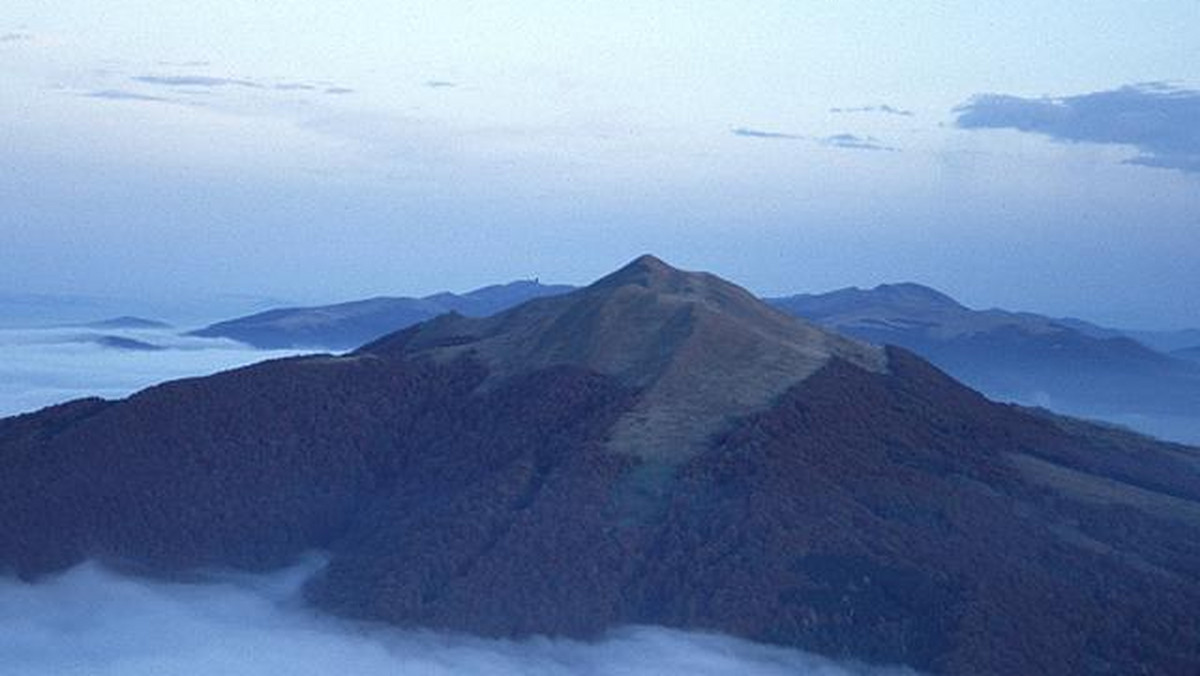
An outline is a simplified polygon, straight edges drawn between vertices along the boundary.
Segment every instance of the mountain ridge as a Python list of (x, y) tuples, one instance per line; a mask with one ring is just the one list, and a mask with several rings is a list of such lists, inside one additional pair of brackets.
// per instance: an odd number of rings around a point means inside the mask
[[(1200, 409), (1200, 370), (1187, 352), (1168, 354), (1157, 347), (1178, 345), (1194, 332), (1137, 332), (1106, 328), (1081, 320), (997, 309), (978, 310), (966, 306), (937, 289), (911, 281), (866, 288), (849, 287), (831, 292), (765, 299), (779, 309), (876, 344), (896, 344), (917, 352), (989, 396), (1028, 405), (1049, 406), (1062, 413), (1130, 425), (1146, 433), (1194, 443), (1200, 439)], [(462, 296), (444, 293), (420, 299), (383, 298), (340, 305), (278, 310), (219, 323), (202, 330), (201, 334), (226, 336), (266, 347), (307, 345), (324, 349), (352, 349), (382, 335), (448, 311), (479, 317), (500, 312), (528, 298), (561, 295), (576, 287), (526, 281), (482, 288)]]
[(977, 310), (939, 300), (923, 301), (911, 294), (899, 302), (884, 286), (871, 290), (846, 290), (824, 294), (804, 294), (768, 300), (774, 305), (835, 330), (877, 344), (895, 344), (917, 352), (961, 380), (995, 398), (1051, 408), (1064, 414), (1134, 422), (1147, 431), (1173, 434), (1189, 441), (1200, 441), (1200, 426), (1172, 422), (1200, 418), (1200, 367), (1178, 355), (1161, 353), (1122, 333), (1075, 320), (1061, 320), (1030, 313), (999, 310)]
[(314, 348), (342, 350), (355, 348), (382, 335), (447, 312), (457, 312), (471, 316), (485, 316), (532, 298), (564, 292), (570, 288), (560, 285), (543, 285), (535, 280), (520, 280), (504, 284), (489, 285), (461, 295), (443, 292), (420, 298), (383, 296), (330, 305), (278, 308), (219, 322), (191, 332), (194, 336), (229, 338), (263, 349)]
[(1172, 354), (1177, 357), (1194, 361), (1200, 362), (1200, 345), (1197, 346), (1175, 350)]
[[(647, 254), (591, 285), (564, 295), (540, 299), (486, 318), (445, 315), (395, 339), (385, 338), (358, 349), (355, 354), (389, 355), (398, 350), (407, 357), (427, 356), (446, 361), (467, 352), (483, 361), (498, 380), (519, 372), (569, 365), (612, 376), (628, 386), (642, 389), (644, 406), (617, 424), (613, 446), (642, 457), (687, 456), (687, 452), (660, 450), (666, 443), (693, 449), (719, 429), (723, 419), (763, 408), (773, 399), (836, 356), (871, 370), (885, 369), (883, 351), (835, 335), (769, 307), (747, 291), (707, 273), (684, 273)], [(724, 369), (704, 368), (705, 363), (730, 365)], [(518, 323), (529, 330), (510, 331)]]

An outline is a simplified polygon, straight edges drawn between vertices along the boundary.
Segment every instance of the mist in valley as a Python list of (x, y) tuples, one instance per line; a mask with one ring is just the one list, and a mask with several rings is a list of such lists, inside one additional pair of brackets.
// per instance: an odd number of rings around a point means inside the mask
[[(169, 380), (204, 375), (269, 359), (301, 354), (294, 350), (258, 350), (232, 340), (200, 338), (180, 335), (172, 330), (100, 331), (79, 327), (56, 327), (52, 328), (0, 328), (0, 417), (29, 412), (48, 406), (83, 397), (123, 398), (141, 389)], [(140, 344), (143, 349), (129, 349), (105, 344), (104, 338), (118, 338)]]
[(121, 575), (92, 562), (31, 584), (6, 576), (0, 582), (0, 676), (70, 675), (105, 676), (182, 676), (282, 674), (322, 676), (337, 673), (371, 676), (389, 674), (479, 676), (632, 676), (666, 674), (765, 676), (901, 676), (912, 671), (836, 662), (799, 651), (760, 645), (718, 635), (645, 627), (620, 627), (591, 642), (539, 637), (516, 640), (497, 640), (428, 631), (409, 631), (337, 619), (306, 609), (299, 596), (302, 584), (321, 564), (316, 557), (274, 574), (210, 573), (181, 582), (154, 581)]

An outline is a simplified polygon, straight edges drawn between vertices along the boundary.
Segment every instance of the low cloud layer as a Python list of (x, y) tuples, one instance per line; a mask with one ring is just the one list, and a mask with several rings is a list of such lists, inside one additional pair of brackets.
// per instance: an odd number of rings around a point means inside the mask
[(1139, 152), (1125, 163), (1200, 174), (1200, 91), (1179, 88), (1163, 83), (1147, 83), (1122, 87), (1118, 89), (1063, 97), (1026, 98), (1002, 94), (980, 94), (956, 109), (958, 127), (964, 129), (1010, 129), (1042, 135), (1059, 142), (1129, 145)]
[(518, 641), (491, 640), (429, 632), (412, 632), (337, 620), (305, 610), (297, 601), (297, 588), (314, 568), (312, 563), (269, 576), (217, 575), (201, 583), (164, 583), (121, 577), (91, 563), (34, 585), (0, 577), (0, 674), (7, 676), (80, 675), (95, 676), (183, 676), (285, 674), (296, 676), (420, 674), (424, 675), (643, 676), (666, 674), (762, 676), (881, 676), (913, 673), (834, 662), (797, 651), (763, 646), (720, 636), (642, 627), (618, 629), (595, 643), (540, 638)]
[(1028, 391), (997, 391), (983, 391), (990, 398), (994, 400), (1047, 409), (1056, 413), (1104, 424), (1111, 424), (1167, 441), (1200, 447), (1200, 420), (1193, 416), (1175, 414), (1114, 411), (1110, 409), (1097, 409), (1094, 403), (1073, 401), (1053, 396), (1044, 390)]
[[(298, 351), (263, 351), (228, 340), (180, 336), (169, 330), (92, 331), (78, 328), (0, 329), (0, 417), (32, 411), (47, 406), (89, 396), (118, 398), (166, 380), (209, 374), (271, 358), (298, 354)], [(119, 343), (100, 339), (117, 337), (165, 349), (157, 350), (122, 349)]]

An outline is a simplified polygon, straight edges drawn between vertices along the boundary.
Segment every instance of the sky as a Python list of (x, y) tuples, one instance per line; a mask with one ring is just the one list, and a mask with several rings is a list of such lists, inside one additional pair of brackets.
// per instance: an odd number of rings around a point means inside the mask
[(682, 268), (714, 271), (766, 296), (911, 280), (935, 286), (969, 305), (1072, 315), (1127, 328), (1200, 326), (1200, 2), (1193, 0), (1070, 3), (830, 2), (475, 2), (163, 1), (7, 0), (0, 22), (0, 295), (93, 295), (159, 303), (255, 297), (307, 303), (467, 289), (517, 278), (583, 284), (649, 251)]

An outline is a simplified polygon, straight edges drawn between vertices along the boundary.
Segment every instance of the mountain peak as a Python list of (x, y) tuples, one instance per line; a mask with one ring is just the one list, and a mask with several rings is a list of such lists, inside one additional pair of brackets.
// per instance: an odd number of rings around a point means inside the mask
[(658, 286), (673, 280), (677, 280), (689, 274), (670, 265), (658, 258), (650, 254), (643, 254), (621, 268), (595, 282), (592, 286), (618, 286), (630, 284), (635, 284), (643, 286)]
[(840, 359), (872, 371), (884, 371), (886, 359), (880, 349), (837, 335), (774, 309), (740, 287), (712, 274), (681, 271), (648, 254), (586, 287), (564, 295), (536, 300), (488, 318), (444, 317), (368, 345), (359, 352), (381, 356), (425, 356), (442, 362), (464, 357), (481, 362), (490, 372), (488, 386), (495, 386), (509, 377), (553, 367), (570, 366), (614, 377), (640, 394), (640, 405), (617, 426), (611, 444), (621, 452), (671, 463), (686, 458), (730, 417), (764, 409), (787, 390), (810, 376), (831, 360)]
[(943, 307), (959, 309), (964, 308), (958, 301), (946, 294), (931, 287), (912, 282), (900, 282), (902, 283), (880, 284), (869, 292), (894, 302), (925, 305), (932, 307)]
[(653, 297), (660, 309), (666, 310), (677, 305), (703, 307), (714, 312), (737, 317), (748, 331), (766, 324), (777, 324), (782, 319), (791, 325), (795, 323), (793, 319), (780, 313), (743, 288), (712, 273), (687, 271), (674, 267), (653, 255), (645, 254), (583, 289), (590, 295), (621, 299), (639, 297)]

